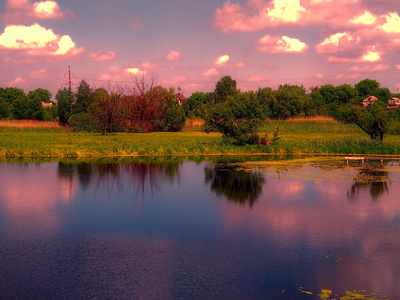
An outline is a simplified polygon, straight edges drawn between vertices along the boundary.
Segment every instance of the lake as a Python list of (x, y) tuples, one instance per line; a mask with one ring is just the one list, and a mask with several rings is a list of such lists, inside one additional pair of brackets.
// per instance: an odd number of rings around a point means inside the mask
[(396, 161), (367, 160), (364, 165), (357, 161), (346, 162), (343, 158), (322, 157), (308, 158), (240, 157), (236, 158), (213, 157), (205, 159), (175, 158), (165, 160), (154, 158), (119, 161), (82, 162), (65, 160), (58, 162), (0, 162), (0, 299), (400, 299), (400, 167)]

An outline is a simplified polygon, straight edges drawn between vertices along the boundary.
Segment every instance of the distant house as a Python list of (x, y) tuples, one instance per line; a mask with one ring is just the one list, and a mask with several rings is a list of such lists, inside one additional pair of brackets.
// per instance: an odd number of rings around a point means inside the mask
[(53, 105), (54, 104), (50, 103), (43, 102), (41, 103), (43, 108), (52, 107)]
[(369, 98), (364, 99), (362, 103), (363, 107), (367, 107), (367, 106), (372, 104), (379, 99), (376, 98), (378, 97), (372, 96), (367, 97)]
[(177, 97), (177, 105), (180, 106), (182, 105), (183, 101), (187, 99), (186, 97), (181, 94), (178, 94)]
[(389, 99), (388, 102), (388, 106), (391, 108), (395, 108), (400, 107), (400, 98), (397, 98), (393, 97)]

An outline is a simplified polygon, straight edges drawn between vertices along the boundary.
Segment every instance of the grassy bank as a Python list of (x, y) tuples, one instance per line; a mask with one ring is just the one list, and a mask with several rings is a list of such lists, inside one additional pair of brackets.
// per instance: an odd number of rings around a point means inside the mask
[(147, 133), (138, 134), (118, 133), (105, 136), (94, 133), (74, 133), (67, 129), (53, 125), (39, 126), (40, 124), (33, 126), (2, 126), (0, 121), (0, 157), (95, 157), (157, 155), (191, 155), (248, 154), (363, 154), (390, 155), (400, 155), (400, 138), (396, 136), (386, 136), (382, 145), (369, 139), (369, 137), (354, 125), (343, 124), (327, 118), (299, 119), (282, 121), (270, 120), (266, 121), (262, 129), (272, 138), (272, 133), (279, 123), (283, 138), (270, 146), (254, 145), (248, 145), (242, 146), (233, 144), (221, 138), (221, 134), (215, 133), (207, 134), (199, 131), (199, 127), (187, 127), (183, 132), (175, 133)]

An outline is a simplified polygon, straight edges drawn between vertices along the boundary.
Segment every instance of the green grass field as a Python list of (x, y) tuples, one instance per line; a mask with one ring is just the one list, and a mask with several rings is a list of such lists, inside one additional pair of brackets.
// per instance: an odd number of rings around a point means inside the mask
[(327, 118), (300, 119), (281, 121), (267, 120), (261, 129), (260, 136), (267, 132), (270, 139), (277, 125), (281, 126), (282, 139), (269, 146), (255, 145), (237, 145), (222, 138), (220, 134), (214, 133), (207, 134), (200, 131), (199, 126), (194, 128), (187, 127), (183, 132), (175, 133), (118, 133), (105, 136), (95, 133), (74, 133), (61, 127), (19, 126), (3, 126), (0, 122), (0, 157), (31, 157), (78, 158), (103, 157), (187, 155), (195, 156), (206, 155), (218, 155), (279, 154), (322, 154), (326, 155), (345, 154), (400, 155), (400, 137), (386, 135), (383, 144), (373, 141), (355, 125), (341, 123)]

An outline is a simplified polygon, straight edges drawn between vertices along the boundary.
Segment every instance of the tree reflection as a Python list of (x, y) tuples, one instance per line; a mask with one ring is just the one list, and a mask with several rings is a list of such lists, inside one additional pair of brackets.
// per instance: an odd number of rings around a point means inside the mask
[(74, 178), (77, 178), (82, 189), (85, 190), (93, 183), (95, 189), (104, 191), (111, 190), (116, 190), (121, 192), (125, 189), (129, 188), (134, 190), (138, 194), (144, 194), (146, 190), (152, 193), (160, 190), (161, 182), (166, 179), (172, 182), (177, 179), (179, 180), (179, 170), (180, 162), (151, 163), (131, 162), (123, 164), (105, 163), (69, 163), (59, 162), (58, 169), (58, 177), (72, 184)]
[(262, 192), (262, 186), (265, 182), (264, 178), (260, 173), (238, 170), (233, 166), (222, 164), (216, 164), (205, 167), (205, 182), (211, 184), (211, 191), (215, 192), (219, 196), (223, 195), (230, 201), (242, 204), (248, 203), (251, 208)]
[(372, 164), (361, 169), (358, 175), (354, 178), (353, 183), (350, 189), (347, 193), (348, 197), (352, 198), (356, 198), (362, 189), (368, 189), (372, 199), (377, 200), (379, 196), (386, 192), (387, 193), (389, 192), (388, 183), (389, 179), (387, 171), (380, 170), (381, 165)]

